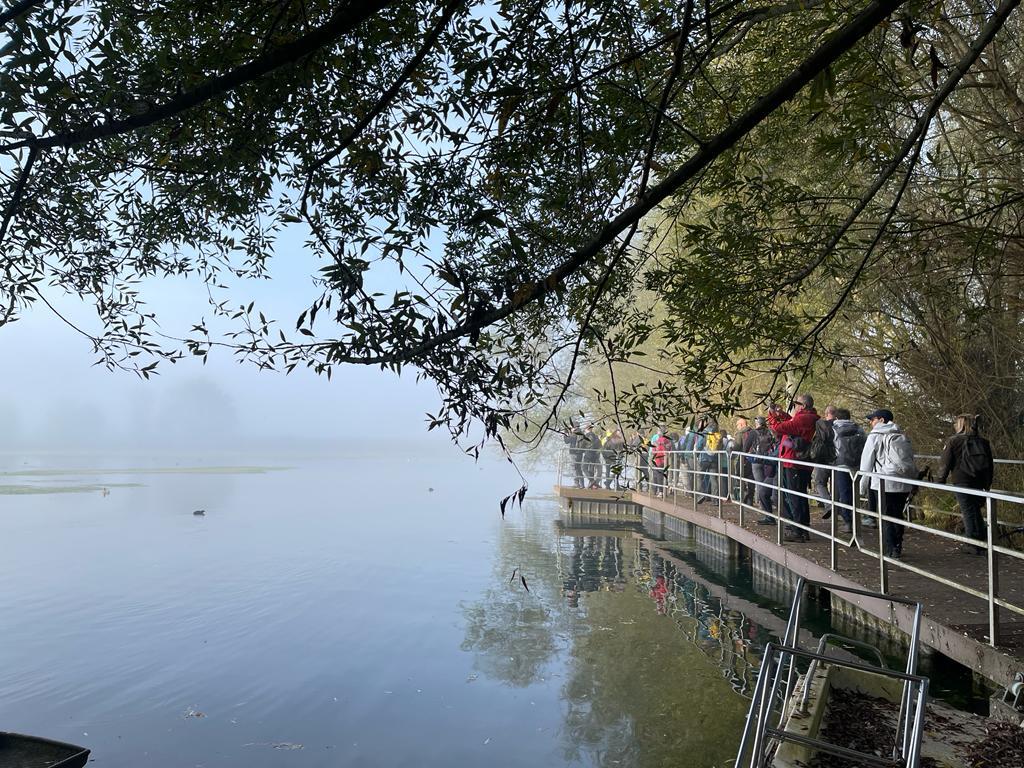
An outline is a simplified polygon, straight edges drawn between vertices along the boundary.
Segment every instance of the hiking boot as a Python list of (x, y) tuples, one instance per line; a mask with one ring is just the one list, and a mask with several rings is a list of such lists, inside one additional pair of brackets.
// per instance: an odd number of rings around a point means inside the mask
[(785, 531), (783, 538), (783, 542), (802, 543), (807, 541), (806, 534), (796, 531)]
[(843, 522), (840, 526), (840, 532), (844, 535), (852, 535), (853, 532), (851, 524)]
[(874, 518), (866, 517), (862, 517), (861, 523), (862, 527), (871, 528), (877, 528), (877, 523)]
[(756, 521), (756, 524), (761, 525), (774, 525), (776, 521), (772, 518), (767, 516), (763, 516), (763, 517)]
[(832, 511), (831, 509), (827, 509), (822, 513), (821, 518), (822, 520), (826, 520), (832, 517)]

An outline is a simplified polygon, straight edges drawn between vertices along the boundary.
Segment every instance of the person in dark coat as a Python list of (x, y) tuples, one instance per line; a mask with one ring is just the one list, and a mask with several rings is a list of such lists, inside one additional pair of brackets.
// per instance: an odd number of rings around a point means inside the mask
[(756, 494), (759, 505), (765, 514), (756, 522), (761, 525), (774, 525), (776, 520), (770, 515), (774, 514), (773, 501), (777, 495), (774, 485), (776, 478), (776, 462), (772, 459), (777, 449), (777, 439), (768, 427), (766, 417), (760, 416), (754, 418), (754, 428), (745, 433), (742, 448), (745, 453), (766, 457), (750, 459), (752, 476), (757, 483)]
[[(739, 462), (741, 479), (740, 486), (740, 502), (748, 506), (753, 506), (756, 486), (749, 480), (753, 480), (753, 473), (751, 461), (748, 457), (741, 457)], [(734, 438), (733, 449), (742, 452), (746, 452), (747, 436), (754, 431), (746, 419), (741, 417), (736, 420), (736, 432)]]
[(858, 472), (861, 457), (867, 436), (861, 426), (851, 419), (851, 412), (845, 408), (836, 408), (833, 424), (834, 441), (836, 456), (833, 495), (834, 500), (838, 503), (837, 512), (841, 521), (840, 526), (841, 532), (848, 535), (852, 533), (852, 515), (851, 506), (853, 502), (853, 473)]
[(581, 446), (584, 450), (583, 465), (586, 486), (592, 489), (600, 487), (601, 466), (600, 462), (601, 442), (595, 430), (593, 425), (588, 425), (581, 441)]
[(573, 471), (575, 487), (580, 488), (584, 487), (584, 474), (583, 469), (584, 453), (583, 442), (584, 436), (582, 431), (570, 418), (569, 427), (563, 435), (564, 442), (567, 448)]
[[(951, 474), (952, 482), (957, 487), (987, 491), (991, 489), (994, 471), (994, 462), (989, 441), (980, 435), (977, 415), (962, 414), (956, 417), (955, 424), (956, 432), (947, 443), (940, 460), (939, 483), (944, 483)], [(981, 541), (986, 539), (985, 524), (982, 519), (983, 497), (966, 493), (955, 493), (962, 516), (966, 536)], [(976, 554), (985, 554), (985, 549), (975, 546), (966, 547), (966, 551)]]

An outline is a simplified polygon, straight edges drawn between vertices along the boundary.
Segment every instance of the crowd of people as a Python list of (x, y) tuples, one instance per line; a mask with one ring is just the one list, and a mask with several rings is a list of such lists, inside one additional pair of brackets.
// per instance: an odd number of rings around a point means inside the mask
[[(660, 495), (673, 486), (697, 494), (697, 504), (722, 496), (721, 482), (727, 475), (727, 464), (738, 457), (739, 482), (733, 485), (735, 500), (752, 507), (756, 503), (764, 513), (759, 524), (774, 525), (778, 514), (785, 520), (784, 540), (794, 542), (810, 541), (810, 498), (815, 497), (826, 519), (834, 513), (841, 533), (851, 534), (855, 473), (861, 473), (857, 490), (872, 512), (906, 520), (916, 487), (905, 480), (922, 478), (911, 441), (887, 408), (878, 408), (866, 415), (867, 430), (852, 418), (850, 410), (829, 404), (819, 416), (810, 394), (796, 396), (787, 411), (772, 402), (764, 415), (737, 419), (731, 435), (713, 416), (703, 417), (679, 433), (663, 426), (649, 432), (634, 431), (627, 440), (621, 429), (599, 430), (596, 424), (570, 424), (563, 437), (570, 455), (576, 488), (624, 488), (624, 469), (631, 456), (635, 463), (635, 486)], [(955, 493), (967, 537), (980, 541), (986, 539), (981, 497), (964, 491), (991, 489), (994, 465), (990, 442), (981, 435), (978, 416), (962, 415), (955, 418), (955, 432), (941, 455), (936, 481), (965, 489)], [(884, 554), (893, 558), (902, 558), (904, 525), (883, 521)], [(984, 554), (981, 546), (967, 545), (965, 552)], [(875, 518), (864, 516), (861, 524), (873, 527)]]

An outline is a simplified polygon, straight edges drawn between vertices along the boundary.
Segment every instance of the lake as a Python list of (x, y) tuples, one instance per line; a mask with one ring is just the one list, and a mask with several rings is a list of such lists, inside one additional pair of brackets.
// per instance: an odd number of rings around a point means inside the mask
[(551, 474), (535, 474), (524, 507), (499, 516), (497, 500), (519, 487), (509, 463), (490, 457), (476, 464), (453, 449), (395, 450), (370, 455), (285, 457), (219, 455), (3, 456), (0, 462), (0, 528), (3, 532), (0, 589), (5, 628), (0, 650), (0, 730), (31, 733), (90, 746), (96, 766), (607, 766), (721, 768), (733, 759), (759, 656), (784, 609), (701, 580), (703, 564), (682, 546), (677, 559), (660, 551), (634, 527), (587, 526), (560, 517)]

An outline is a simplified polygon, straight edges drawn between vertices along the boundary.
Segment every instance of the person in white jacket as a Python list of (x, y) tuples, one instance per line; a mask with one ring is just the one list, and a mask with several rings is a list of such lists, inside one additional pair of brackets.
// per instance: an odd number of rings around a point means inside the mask
[[(887, 409), (878, 409), (867, 415), (871, 426), (860, 461), (860, 471), (888, 476), (884, 478), (861, 476), (860, 481), (860, 493), (862, 497), (868, 496), (870, 508), (877, 513), (880, 496), (883, 503), (883, 514), (888, 517), (903, 518), (912, 485), (900, 482), (897, 478), (916, 478), (917, 472), (912, 443), (895, 422), (892, 412)], [(883, 532), (884, 554), (888, 557), (899, 559), (902, 555), (904, 526), (885, 520)]]

